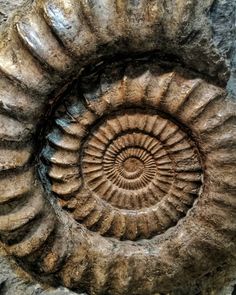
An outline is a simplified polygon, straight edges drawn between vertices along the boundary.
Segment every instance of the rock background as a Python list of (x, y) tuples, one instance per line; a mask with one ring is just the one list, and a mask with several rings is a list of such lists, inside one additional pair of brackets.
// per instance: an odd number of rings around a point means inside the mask
[[(230, 96), (236, 99), (236, 0), (214, 0), (212, 6), (208, 13), (208, 19), (212, 29), (213, 37), (211, 41), (218, 50), (230, 69), (231, 74), (227, 84), (227, 88)], [(8, 257), (4, 250), (0, 248), (0, 295), (69, 295), (78, 294), (63, 288), (53, 289), (38, 283), (32, 278), (18, 267), (13, 260)], [(227, 266), (220, 269), (215, 273), (208, 276), (201, 280), (186, 293), (184, 291), (174, 295), (189, 294), (230, 295), (236, 295), (236, 287), (234, 288), (236, 281), (236, 262), (230, 262)], [(0, 0), (0, 30), (3, 29), (11, 17), (15, 10), (22, 6), (29, 6), (34, 0)]]
[(209, 20), (211, 21), (212, 27), (213, 37), (213, 41), (221, 53), (224, 59), (227, 60), (228, 65), (231, 71), (231, 75), (227, 86), (228, 92), (232, 95), (235, 100), (236, 98), (236, 1), (232, 0), (215, 0), (212, 5), (209, 16)]

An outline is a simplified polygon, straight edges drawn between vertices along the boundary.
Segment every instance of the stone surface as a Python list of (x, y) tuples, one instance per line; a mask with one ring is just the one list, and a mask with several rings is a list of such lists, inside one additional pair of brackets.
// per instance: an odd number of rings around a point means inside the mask
[[(40, 285), (40, 284), (35, 282), (32, 278), (22, 271), (10, 257), (10, 259), (2, 249), (0, 249), (0, 263), (1, 267), (0, 274), (0, 295), (15, 295), (13, 294), (21, 295), (70, 295), (79, 294), (70, 291), (67, 289), (62, 287), (55, 290), (47, 286)], [(85, 295), (84, 293), (80, 295)]]
[[(20, 8), (15, 18), (16, 26), (10, 28), (13, 3), (4, 1), (0, 7), (4, 33), (1, 39), (0, 64), (2, 75), (0, 83), (1, 161), (1, 213), (0, 220), (1, 236), (8, 253), (16, 256), (28, 273), (35, 274), (34, 279), (26, 274), (2, 252), (1, 293), (6, 294), (75, 294), (63, 287), (53, 290), (48, 288), (54, 281), (71, 288), (77, 293), (84, 289), (90, 294), (153, 294), (157, 292), (177, 294), (231, 294), (235, 275), (235, 202), (233, 196), (235, 188), (235, 105), (232, 100), (235, 93), (235, 31), (235, 3), (231, 1), (178, 2), (160, 1), (159, 6), (144, 1), (132, 2), (125, 8), (119, 0), (116, 7), (105, 1), (84, 4), (81, 8), (76, 1), (35, 1), (32, 14), (30, 1), (16, 3)], [(71, 84), (71, 76), (89, 65), (81, 77)], [(109, 60), (101, 63), (100, 59), (116, 55), (120, 62), (112, 64)], [(226, 86), (230, 95), (227, 100), (224, 90)], [(176, 193), (176, 187), (181, 187), (180, 194)], [(86, 26), (81, 19), (86, 16)], [(41, 162), (37, 159), (41, 151)], [(146, 53), (155, 50), (155, 54)]]
[(33, 0), (19, 0), (15, 1), (7, 0), (1, 0), (0, 3), (0, 26), (4, 26), (8, 20), (13, 15), (16, 10), (23, 6), (26, 6), (31, 5), (29, 4), (33, 2)]
[(212, 23), (213, 35), (213, 41), (215, 42), (216, 46), (222, 53), (225, 59), (228, 63), (231, 70), (231, 75), (227, 87), (230, 94), (234, 97), (236, 97), (236, 47), (236, 25), (235, 21), (236, 17), (236, 5), (235, 1), (219, 0), (215, 0), (212, 6), (210, 11), (210, 15)]

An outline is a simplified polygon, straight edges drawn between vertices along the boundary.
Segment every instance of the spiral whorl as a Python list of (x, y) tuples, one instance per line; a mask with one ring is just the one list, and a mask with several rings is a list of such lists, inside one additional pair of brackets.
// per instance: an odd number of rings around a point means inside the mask
[[(57, 127), (48, 135), (49, 145), (44, 151), (45, 157), (54, 165), (61, 165), (60, 169), (65, 171), (72, 171), (71, 164), (78, 171), (68, 176), (67, 183), (60, 183), (55, 178), (55, 168), (49, 169), (49, 173), (52, 183), (52, 189), (60, 198), (69, 200), (62, 203), (64, 207), (68, 206), (72, 212), (75, 219), (90, 229), (106, 236), (114, 236), (120, 239), (130, 239), (149, 238), (161, 233), (178, 222), (187, 212), (199, 194), (202, 184), (203, 173), (198, 148), (194, 141), (185, 130), (170, 117), (160, 113), (154, 106), (144, 109), (140, 108), (137, 101), (132, 98), (128, 108), (121, 104), (118, 112), (111, 96), (109, 107), (104, 107), (102, 114), (94, 116), (90, 110), (80, 100), (73, 98), (67, 102), (65, 115), (56, 119)], [(76, 118), (76, 123), (65, 123), (68, 112)], [(73, 127), (74, 133), (82, 135), (72, 138), (69, 134)], [(117, 232), (117, 224), (122, 225)], [(73, 202), (74, 210), (70, 207)]]

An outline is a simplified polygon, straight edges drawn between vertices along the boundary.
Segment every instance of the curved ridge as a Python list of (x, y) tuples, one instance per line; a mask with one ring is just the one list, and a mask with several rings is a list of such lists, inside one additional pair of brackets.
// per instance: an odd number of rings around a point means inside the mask
[[(1, 123), (0, 140), (1, 149), (0, 164), (1, 169), (0, 192), (0, 201), (1, 207), (0, 222), (1, 240), (6, 243), (6, 247), (11, 254), (22, 259), (26, 256), (30, 257), (47, 239), (56, 226), (56, 218), (53, 212), (36, 177), (35, 168), (31, 166), (35, 156), (34, 151), (34, 141), (32, 140), (36, 131), (36, 126), (47, 103), (47, 94), (52, 91), (59, 79), (55, 77), (52, 78), (45, 67), (40, 64), (38, 57), (32, 55), (33, 47), (29, 48), (26, 46), (35, 41), (34, 37), (38, 34), (40, 38), (49, 31), (37, 31), (30, 40), (26, 17), (24, 21), (22, 18), (18, 23), (18, 31), (13, 24), (7, 33), (6, 42), (1, 40), (0, 59), (0, 119)], [(41, 24), (41, 20), (31, 18), (31, 25), (37, 30), (37, 26)], [(25, 39), (26, 44), (22, 40)]]
[(67, 54), (64, 48), (62, 48), (57, 40), (53, 35), (50, 28), (46, 23), (42, 15), (38, 12), (34, 11), (21, 19), (17, 24), (17, 31), (20, 37), (29, 49), (33, 55), (34, 55), (41, 61), (57, 71), (58, 72), (66, 72), (70, 71), (73, 67), (73, 62), (71, 58)]

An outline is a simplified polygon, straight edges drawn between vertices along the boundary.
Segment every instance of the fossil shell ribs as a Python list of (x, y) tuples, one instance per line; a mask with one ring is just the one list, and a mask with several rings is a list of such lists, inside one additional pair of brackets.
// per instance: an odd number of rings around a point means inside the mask
[[(48, 172), (46, 177), (50, 179), (52, 190), (58, 197), (63, 208), (68, 209), (76, 220), (91, 230), (106, 236), (113, 236), (122, 240), (127, 239), (136, 240), (142, 238), (149, 238), (162, 233), (170, 227), (175, 225), (187, 213), (202, 190), (204, 172), (202, 166), (198, 144), (186, 125), (186, 121), (181, 119), (189, 100), (206, 83), (198, 79), (194, 80), (184, 80), (177, 72), (158, 73), (152, 74), (146, 70), (140, 77), (132, 78), (128, 75), (133, 67), (129, 67), (125, 76), (120, 80), (116, 81), (116, 85), (110, 84), (108, 92), (98, 94), (93, 97), (86, 93), (87, 104), (83, 103), (79, 97), (71, 96), (66, 102), (63, 111), (56, 112), (55, 125), (47, 137), (47, 143), (42, 153)], [(176, 87), (179, 78), (182, 82), (181, 86)], [(123, 85), (121, 89), (118, 84)], [(175, 92), (171, 94), (172, 88)], [(213, 100), (216, 95), (214, 91)]]

